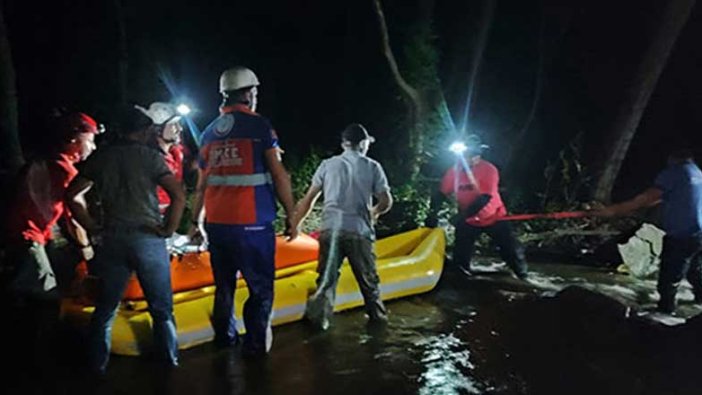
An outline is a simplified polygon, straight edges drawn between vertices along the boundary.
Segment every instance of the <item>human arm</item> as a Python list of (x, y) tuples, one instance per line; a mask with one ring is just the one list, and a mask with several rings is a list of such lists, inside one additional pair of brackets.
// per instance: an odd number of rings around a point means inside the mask
[(276, 194), (279, 201), (282, 205), (286, 214), (286, 228), (285, 233), (288, 241), (296, 239), (298, 231), (292, 224), (294, 213), (294, 201), (292, 192), (292, 188), (289, 175), (283, 165), (277, 148), (273, 147), (265, 151), (265, 158), (267, 166), (272, 178)]
[(70, 215), (70, 211), (67, 207), (65, 218), (65, 229), (75, 244), (79, 249), (82, 256), (86, 261), (90, 261), (94, 256), (94, 252), (90, 238), (87, 231)]
[(376, 194), (377, 203), (371, 209), (371, 217), (374, 223), (382, 215), (388, 212), (391, 208), (393, 204), (393, 199), (388, 189)]
[(311, 185), (304, 197), (296, 204), (294, 218), (292, 222), (292, 227), (298, 228), (308, 215), (311, 211), (315, 203), (321, 194), (321, 186)]
[(481, 171), (471, 174), (470, 178), (476, 193), (468, 203), (462, 208), (454, 219), (462, 222), (469, 218), (477, 216), (490, 202), (493, 198), (493, 194), (498, 194), (499, 186), (499, 170), (493, 165), (487, 161), (479, 160), (474, 166), (481, 166)]
[(381, 165), (377, 163), (375, 165), (375, 173), (374, 178), (373, 193), (377, 200), (377, 203), (371, 208), (370, 213), (372, 222), (375, 223), (380, 216), (388, 212), (391, 208), (393, 204), (393, 199), (390, 190), (388, 179)]
[(96, 222), (89, 213), (86, 200), (84, 195), (93, 187), (93, 181), (78, 174), (71, 182), (66, 189), (65, 200), (73, 218), (79, 226), (89, 233), (92, 234), (98, 233), (100, 229)]
[(593, 215), (603, 217), (610, 217), (630, 214), (632, 212), (642, 208), (654, 206), (660, 202), (663, 195), (663, 191), (656, 187), (651, 187), (633, 198), (624, 202), (608, 206), (598, 210), (593, 211)]

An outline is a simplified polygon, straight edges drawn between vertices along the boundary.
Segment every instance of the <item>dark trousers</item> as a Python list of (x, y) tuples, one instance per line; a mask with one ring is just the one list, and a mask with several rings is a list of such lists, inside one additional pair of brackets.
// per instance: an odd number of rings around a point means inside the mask
[(248, 353), (259, 354), (268, 352), (272, 343), (271, 316), (274, 297), (275, 257), (275, 234), (272, 225), (244, 227), (232, 226), (225, 231), (221, 229), (213, 230), (208, 224), (209, 246), (213, 274), (216, 286), (212, 320), (216, 344), (223, 345), (234, 343), (238, 337), (234, 312), (234, 298), (237, 281), (237, 272), (241, 273), (246, 282), (249, 294), (243, 308), (243, 317), (246, 333), (243, 339), (243, 350)]
[(460, 267), (470, 270), (470, 263), (475, 250), (475, 242), (484, 231), (492, 238), (497, 245), (501, 257), (514, 272), (518, 277), (522, 278), (527, 275), (527, 265), (524, 254), (523, 248), (514, 235), (510, 224), (505, 221), (499, 221), (490, 226), (480, 227), (470, 225), (466, 223), (462, 223), (456, 226), (454, 248), (454, 262)]
[(329, 324), (329, 319), (333, 313), (336, 297), (336, 290), (342, 265), (344, 258), (348, 258), (350, 266), (358, 284), (365, 303), (366, 311), (371, 319), (376, 319), (386, 314), (386, 310), (381, 298), (379, 286), (380, 281), (377, 273), (373, 243), (369, 238), (354, 232), (338, 231), (323, 231), (320, 236), (319, 264), (318, 269), (317, 289), (307, 302), (306, 318), (325, 329)]
[(665, 236), (664, 241), (657, 287), (660, 295), (659, 309), (669, 312), (674, 311), (676, 305), (675, 300), (678, 286), (685, 276), (692, 286), (697, 301), (702, 301), (702, 234), (700, 236), (681, 238)]

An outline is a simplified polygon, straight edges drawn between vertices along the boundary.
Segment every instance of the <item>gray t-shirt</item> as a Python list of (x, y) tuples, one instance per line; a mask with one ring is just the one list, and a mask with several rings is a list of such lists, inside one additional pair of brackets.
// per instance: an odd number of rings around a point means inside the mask
[(378, 162), (363, 155), (356, 151), (347, 149), (343, 154), (324, 160), (317, 169), (312, 180), (312, 185), (322, 189), (323, 197), (322, 230), (342, 230), (354, 232), (373, 238), (374, 232), (370, 217), (370, 210), (372, 203), (372, 196), (390, 190), (387, 178), (382, 167)]
[(79, 175), (87, 178), (92, 181), (103, 207), (103, 221), (105, 227), (140, 227), (145, 225), (154, 226), (161, 224), (161, 219), (156, 191), (160, 178), (171, 173), (159, 152), (155, 149), (136, 142), (119, 142), (97, 150), (80, 168)]

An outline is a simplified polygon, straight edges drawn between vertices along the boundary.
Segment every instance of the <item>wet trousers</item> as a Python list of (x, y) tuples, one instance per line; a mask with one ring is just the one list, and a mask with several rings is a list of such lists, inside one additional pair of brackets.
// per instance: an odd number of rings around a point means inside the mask
[(13, 266), (13, 278), (9, 288), (18, 296), (32, 297), (38, 299), (59, 299), (56, 277), (46, 250), (45, 245), (35, 242), (26, 241), (22, 246), (15, 247), (11, 253), (11, 258)]
[(664, 237), (663, 249), (662, 254), (657, 287), (660, 296), (660, 300), (658, 306), (660, 310), (667, 312), (675, 311), (677, 287), (685, 276), (692, 286), (696, 301), (702, 302), (702, 235), (684, 238), (680, 238), (668, 236)]
[(470, 272), (470, 263), (475, 250), (475, 243), (480, 235), (485, 232), (491, 237), (498, 247), (500, 256), (517, 276), (523, 279), (527, 274), (527, 265), (523, 248), (514, 235), (510, 224), (505, 221), (499, 221), (490, 226), (480, 227), (470, 225), (464, 222), (456, 226), (453, 259), (458, 266)]
[(370, 319), (374, 320), (385, 317), (387, 312), (380, 296), (379, 279), (376, 268), (373, 240), (354, 232), (340, 231), (323, 231), (320, 236), (319, 264), (318, 269), (317, 290), (308, 301), (305, 315), (308, 320), (324, 329), (328, 327), (336, 299), (336, 290), (342, 265), (344, 258), (348, 258), (349, 263), (364, 299), (366, 311)]
[(272, 225), (256, 226), (243, 226), (211, 225), (207, 224), (207, 229), (212, 269), (216, 287), (212, 321), (216, 344), (223, 346), (235, 343), (238, 337), (234, 312), (234, 295), (236, 290), (237, 272), (241, 273), (247, 284), (249, 295), (243, 307), (243, 317), (246, 330), (242, 347), (244, 352), (252, 354), (267, 353), (272, 345), (271, 316), (274, 295), (275, 255), (275, 234)]
[(135, 271), (146, 298), (149, 312), (153, 320), (153, 333), (156, 355), (172, 365), (177, 365), (177, 341), (176, 328), (173, 312), (173, 298), (170, 273), (170, 261), (164, 239), (154, 235), (131, 229), (132, 230), (106, 231), (101, 246), (96, 250), (95, 263), (95, 274), (100, 278), (100, 283), (96, 305), (90, 324), (90, 353), (92, 368), (98, 372), (104, 372), (108, 364), (111, 341), (111, 326), (130, 277)]

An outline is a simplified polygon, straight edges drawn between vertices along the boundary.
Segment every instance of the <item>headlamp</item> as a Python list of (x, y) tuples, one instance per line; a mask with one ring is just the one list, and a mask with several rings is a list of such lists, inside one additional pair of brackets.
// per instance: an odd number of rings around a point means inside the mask
[(454, 153), (454, 154), (459, 155), (463, 154), (467, 149), (468, 147), (461, 141), (456, 141), (449, 146), (449, 150)]
[(191, 108), (187, 105), (183, 103), (184, 104), (180, 104), (176, 107), (176, 111), (181, 115), (186, 116), (191, 113)]

